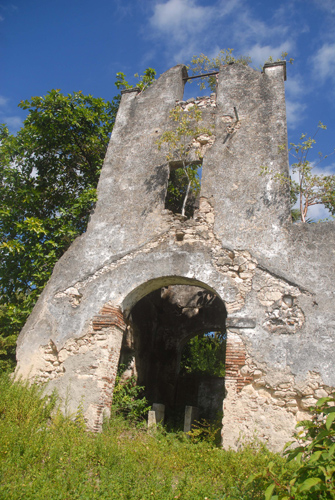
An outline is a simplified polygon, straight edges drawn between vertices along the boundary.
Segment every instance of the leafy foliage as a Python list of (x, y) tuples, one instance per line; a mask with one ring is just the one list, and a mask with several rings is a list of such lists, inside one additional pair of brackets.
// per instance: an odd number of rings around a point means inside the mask
[[(5, 125), (0, 125), (0, 255), (3, 263), (0, 272), (0, 370), (13, 368), (16, 338), (51, 274), (54, 265), (76, 237), (85, 231), (91, 211), (96, 200), (96, 187), (120, 100), (120, 94), (110, 102), (77, 92), (65, 96), (57, 89), (49, 91), (45, 97), (32, 97), (30, 101), (21, 101), (19, 107), (28, 111), (28, 115), (17, 135), (11, 135)], [(154, 81), (156, 72), (151, 68), (147, 68), (142, 76), (135, 75), (139, 81), (137, 85), (143, 90)], [(124, 73), (117, 73), (117, 89), (130, 88)]]
[(126, 365), (120, 365), (116, 379), (113, 394), (113, 407), (112, 405), (113, 414), (120, 415), (131, 422), (137, 422), (143, 420), (146, 416), (151, 407), (147, 404), (149, 403), (143, 395), (144, 387), (137, 385), (136, 377), (134, 375), (124, 380), (122, 375), (126, 368)]
[(76, 236), (85, 231), (90, 212), (96, 199), (96, 187), (119, 102), (117, 98), (112, 102), (106, 102), (102, 99), (83, 95), (80, 91), (65, 96), (58, 90), (51, 90), (46, 96), (20, 102), (19, 107), (28, 111), (28, 115), (17, 135), (11, 135), (3, 124), (0, 129), (0, 252), (2, 263), (0, 274), (0, 347), (3, 358), (0, 368), (10, 367), (13, 363), (15, 340), (51, 273), (54, 265)]
[(224, 335), (220, 333), (213, 333), (211, 334), (201, 334), (190, 339), (183, 349), (181, 361), (181, 373), (196, 373), (221, 377), (225, 376), (225, 349), (226, 339)]
[[(291, 196), (291, 204), (294, 205), (298, 200), (300, 208), (292, 210), (292, 221), (310, 222), (307, 216), (310, 207), (316, 205), (321, 204), (330, 210), (332, 214), (335, 214), (335, 175), (326, 175), (316, 174), (312, 171), (320, 164), (320, 162), (329, 157), (318, 152), (318, 160), (314, 161), (309, 161), (309, 156), (311, 151), (316, 143), (315, 136), (320, 129), (326, 129), (326, 126), (320, 122), (316, 131), (313, 137), (309, 137), (305, 134), (301, 135), (299, 144), (290, 143), (289, 153), (294, 157), (295, 161), (291, 166), (292, 170), (292, 174), (297, 174), (298, 182), (290, 177), (280, 174), (275, 174), (274, 179), (284, 184), (289, 184)], [(263, 166), (261, 169), (263, 175), (273, 174), (270, 168)], [(283, 145), (278, 148), (282, 150), (287, 147)]]
[[(251, 62), (251, 58), (247, 56), (233, 56), (233, 49), (229, 48), (220, 50), (217, 56), (213, 58), (208, 57), (205, 54), (195, 55), (192, 57), (190, 66), (189, 67), (193, 74), (197, 74), (207, 73), (213, 71), (219, 71), (221, 66), (233, 63), (239, 63), (245, 65), (249, 65)], [(212, 76), (204, 77), (200, 78), (200, 88), (203, 89), (209, 87), (213, 93), (216, 89), (216, 75)]]
[(309, 162), (308, 157), (310, 152), (316, 142), (315, 137), (319, 129), (326, 129), (325, 125), (320, 122), (317, 130), (313, 137), (308, 137), (304, 133), (300, 138), (301, 143), (295, 144), (291, 143), (290, 152), (296, 160), (292, 165), (292, 174), (297, 173), (299, 178), (298, 182), (291, 180), (291, 189), (299, 201), (299, 209), (302, 222), (306, 222), (307, 214), (309, 207), (318, 204), (322, 204), (329, 208), (335, 214), (335, 175), (318, 175), (313, 173), (313, 169), (324, 159), (328, 157), (319, 153), (317, 162)]
[[(187, 165), (187, 176), (183, 168), (170, 169), (170, 173), (165, 204), (165, 208), (172, 211), (174, 213), (183, 213), (183, 205), (184, 207), (184, 215), (189, 218), (193, 216), (196, 199), (200, 192), (199, 165), (195, 164)], [(189, 182), (191, 182), (191, 186), (187, 194)], [(184, 204), (184, 200), (186, 199), (185, 207)]]
[[(138, 79), (136, 86), (142, 91), (149, 86), (155, 81), (156, 71), (152, 68), (148, 68), (144, 71), (144, 75), (139, 76), (137, 72), (134, 77)], [(126, 79), (126, 75), (122, 72), (118, 72), (116, 75), (117, 79), (115, 84), (118, 90), (124, 90), (132, 87)]]
[(201, 419), (200, 421), (195, 421), (192, 425), (192, 429), (187, 434), (191, 440), (195, 443), (201, 442), (205, 442), (213, 446), (220, 446), (221, 440), (222, 418), (222, 412), (214, 422), (209, 421), (205, 419)]
[[(312, 419), (297, 423), (298, 430), (295, 434), (295, 441), (287, 443), (286, 448), (290, 448), (285, 452), (288, 461), (282, 468), (279, 475), (274, 472), (272, 463), (261, 473), (262, 477), (269, 477), (272, 481), (265, 491), (265, 500), (335, 499), (335, 483), (334, 479), (335, 467), (335, 392), (331, 396), (319, 399), (315, 407), (311, 408), (312, 414)], [(291, 468), (293, 462), (295, 467)], [(292, 448), (292, 444), (297, 445)]]

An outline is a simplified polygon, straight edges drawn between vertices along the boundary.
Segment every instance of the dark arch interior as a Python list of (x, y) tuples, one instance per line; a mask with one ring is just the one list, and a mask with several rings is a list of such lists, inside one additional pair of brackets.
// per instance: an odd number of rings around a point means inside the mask
[(220, 332), (221, 337), (225, 336), (226, 309), (222, 300), (212, 292), (198, 286), (182, 285), (169, 285), (158, 289), (148, 294), (137, 302), (132, 308), (130, 316), (130, 332), (124, 342), (121, 357), (121, 362), (125, 362), (133, 356), (135, 361), (138, 384), (145, 386), (145, 394), (150, 403), (160, 403), (165, 404), (167, 412), (189, 405), (200, 407), (203, 418), (212, 418), (216, 410), (220, 408), (223, 399), (224, 381), (223, 377), (197, 374), (193, 376), (182, 374), (180, 370), (180, 364), (183, 348), (192, 337), (211, 332)]

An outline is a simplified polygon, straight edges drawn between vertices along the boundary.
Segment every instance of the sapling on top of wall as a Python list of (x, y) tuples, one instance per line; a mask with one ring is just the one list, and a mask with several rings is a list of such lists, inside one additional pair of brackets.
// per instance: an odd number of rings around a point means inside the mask
[(188, 109), (184, 109), (180, 106), (176, 106), (170, 113), (170, 118), (175, 122), (175, 126), (171, 130), (165, 131), (157, 141), (158, 149), (161, 149), (163, 145), (167, 146), (166, 160), (171, 164), (182, 165), (175, 170), (178, 180), (177, 185), (168, 184), (168, 192), (174, 194), (176, 198), (183, 196), (181, 214), (185, 217), (185, 209), (191, 193), (196, 197), (199, 193), (200, 189), (200, 179), (198, 173), (198, 168), (203, 156), (203, 149), (201, 143), (197, 139), (205, 137), (207, 142), (213, 135), (212, 132), (208, 127), (201, 127), (202, 113), (195, 104)]

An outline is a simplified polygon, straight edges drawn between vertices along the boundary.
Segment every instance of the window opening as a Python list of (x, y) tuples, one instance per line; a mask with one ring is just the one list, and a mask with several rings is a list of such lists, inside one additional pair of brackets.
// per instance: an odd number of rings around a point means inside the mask
[(199, 201), (201, 184), (202, 170), (202, 164), (198, 162), (191, 163), (185, 167), (177, 165), (173, 165), (171, 161), (170, 166), (170, 172), (165, 203), (165, 208), (171, 211), (175, 214), (180, 214), (188, 218), (193, 218), (195, 209), (199, 207)]

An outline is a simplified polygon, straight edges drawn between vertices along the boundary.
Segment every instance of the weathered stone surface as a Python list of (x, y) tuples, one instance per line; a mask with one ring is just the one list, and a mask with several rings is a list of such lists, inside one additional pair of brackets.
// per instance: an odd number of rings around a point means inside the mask
[[(167, 364), (159, 380), (167, 386), (156, 393), (172, 401), (182, 342), (196, 332), (194, 321), (202, 316), (201, 327), (227, 329), (226, 375), (222, 440), (224, 446), (239, 447), (240, 437), (252, 438), (255, 432), (273, 449), (279, 450), (290, 437), (297, 421), (308, 417), (308, 409), (320, 395), (329, 394), (335, 384), (334, 360), (335, 316), (334, 307), (335, 223), (291, 225), (290, 200), (288, 189), (273, 178), (259, 175), (261, 165), (268, 165), (275, 174), (288, 174), (287, 152), (278, 150), (278, 145), (287, 143), (284, 88), (284, 65), (275, 63), (266, 67), (263, 73), (235, 64), (224, 67), (220, 71), (216, 96), (183, 101), (185, 66), (177, 66), (164, 73), (156, 83), (143, 92), (133, 91), (123, 95), (98, 186), (98, 202), (85, 234), (76, 240), (56, 265), (53, 274), (19, 337), (17, 353), (19, 375), (49, 383), (48, 388), (56, 387), (73, 411), (82, 400), (90, 429), (100, 429), (104, 413), (108, 415), (120, 353), (147, 352), (147, 368), (132, 366), (132, 374), (155, 373), (155, 354)], [(157, 148), (156, 140), (173, 126), (168, 115), (175, 105), (201, 107), (204, 126), (213, 128), (213, 136), (196, 138), (191, 150), (200, 147), (203, 154), (201, 195), (199, 205), (191, 221), (164, 208), (169, 172), (164, 151)], [(223, 304), (217, 317), (216, 309), (190, 299), (190, 285)], [(145, 318), (136, 307), (144, 297), (149, 316), (150, 344), (144, 344)], [(171, 325), (160, 309), (164, 303), (164, 290), (168, 290)], [(182, 321), (173, 332), (170, 327), (179, 313)], [(164, 318), (165, 325), (155, 325), (152, 318)], [(137, 326), (132, 323), (134, 315), (138, 320)], [(153, 392), (156, 378), (151, 377)]]

